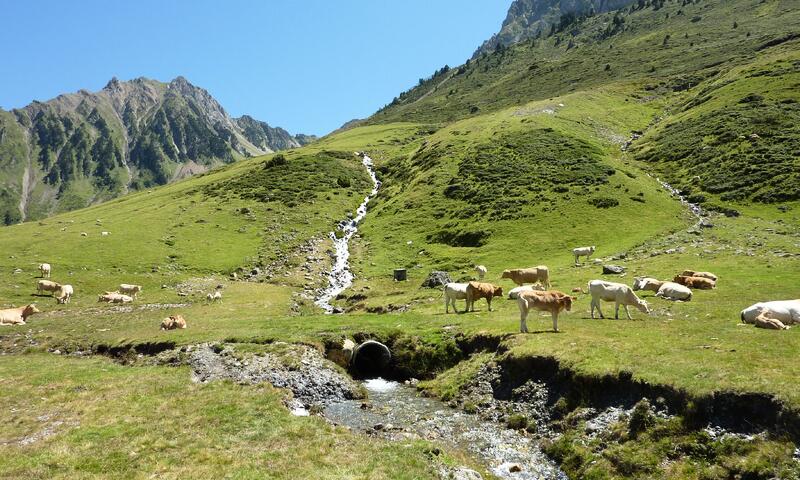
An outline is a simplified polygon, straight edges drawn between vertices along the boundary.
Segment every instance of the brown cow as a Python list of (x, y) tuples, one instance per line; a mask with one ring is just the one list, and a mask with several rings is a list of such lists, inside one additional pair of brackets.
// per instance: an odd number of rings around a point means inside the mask
[(561, 311), (570, 311), (574, 298), (560, 291), (528, 291), (520, 293), (518, 300), (518, 305), (520, 312), (520, 333), (528, 333), (526, 321), (529, 311), (534, 310), (550, 312), (552, 316), (553, 324), (553, 330), (558, 333), (558, 316)]
[(545, 266), (539, 266), (532, 268), (528, 268), (504, 270), (501, 277), (503, 279), (511, 279), (516, 284), (520, 286), (526, 283), (539, 283), (546, 288), (550, 287), (549, 269)]
[(185, 329), (187, 325), (185, 319), (180, 315), (172, 315), (162, 320), (161, 329), (162, 330)]
[(502, 287), (486, 283), (472, 281), (468, 283), (466, 291), (466, 302), (467, 306), (466, 311), (474, 311), (474, 302), (482, 298), (486, 299), (489, 311), (492, 311), (491, 302), (493, 297), (503, 297)]
[(694, 289), (714, 289), (716, 285), (714, 281), (707, 278), (678, 275), (672, 281), (679, 284)]
[(706, 278), (716, 282), (718, 279), (717, 275), (710, 272), (702, 272), (690, 270), (684, 270), (681, 276), (698, 277), (702, 278)]

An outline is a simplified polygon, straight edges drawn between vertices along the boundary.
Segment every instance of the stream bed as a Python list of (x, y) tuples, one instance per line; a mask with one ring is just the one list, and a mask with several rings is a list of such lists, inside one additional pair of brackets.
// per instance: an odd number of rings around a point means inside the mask
[(368, 155), (361, 153), (362, 163), (366, 169), (373, 183), (373, 187), (371, 191), (357, 209), (354, 216), (340, 222), (339, 227), (342, 233), (340, 237), (334, 232), (330, 232), (330, 237), (334, 245), (334, 255), (332, 268), (328, 275), (328, 286), (321, 290), (317, 295), (314, 303), (325, 310), (327, 314), (336, 313), (336, 308), (329, 303), (338, 295), (352, 285), (354, 277), (350, 269), (349, 262), (350, 253), (349, 242), (358, 230), (358, 225), (365, 217), (367, 213), (367, 206), (371, 199), (378, 193), (381, 183), (377, 178), (374, 169), (372, 160)]
[(349, 400), (328, 404), (324, 410), (324, 416), (334, 423), (346, 426), (354, 430), (390, 439), (421, 438), (446, 447), (462, 451), (482, 464), (494, 475), (500, 478), (523, 480), (546, 479), (566, 480), (567, 476), (560, 470), (556, 464), (542, 453), (535, 438), (504, 426), (449, 407), (437, 400), (420, 396), (415, 388), (396, 382), (378, 378), (365, 381), (364, 386), (369, 393), (369, 402), (358, 400)]

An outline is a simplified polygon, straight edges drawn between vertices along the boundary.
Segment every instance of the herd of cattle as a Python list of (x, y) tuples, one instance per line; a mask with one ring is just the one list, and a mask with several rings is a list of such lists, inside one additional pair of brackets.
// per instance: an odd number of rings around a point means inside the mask
[[(619, 309), (622, 305), (628, 320), (632, 319), (628, 307), (633, 306), (645, 314), (651, 313), (648, 304), (637, 296), (635, 291), (643, 290), (655, 292), (656, 297), (676, 301), (691, 301), (693, 289), (715, 289), (718, 278), (713, 273), (685, 270), (670, 282), (647, 277), (637, 277), (632, 286), (603, 280), (593, 280), (588, 283), (588, 292), (591, 296), (591, 319), (598, 312), (601, 318), (605, 318), (601, 310), (601, 302), (615, 302), (615, 318), (619, 319)], [(520, 332), (528, 332), (526, 321), (530, 310), (550, 312), (553, 322), (553, 330), (558, 332), (558, 315), (563, 311), (570, 311), (577, 298), (562, 292), (550, 289), (550, 271), (545, 265), (532, 268), (512, 269), (502, 271), (501, 279), (508, 279), (518, 286), (510, 290), (508, 298), (517, 301), (520, 313)], [(800, 324), (800, 299), (757, 303), (743, 310), (740, 315), (741, 321), (762, 328), (783, 330), (794, 324)], [(445, 313), (449, 313), (450, 305), (456, 311), (456, 300), (466, 300), (466, 312), (474, 311), (475, 302), (485, 298), (490, 312), (493, 298), (503, 296), (503, 287), (482, 282), (488, 271), (485, 266), (479, 265), (474, 268), (480, 281), (472, 281), (465, 283), (447, 283), (444, 287)], [(59, 304), (69, 303), (74, 291), (72, 285), (63, 285), (45, 278), (51, 278), (52, 268), (50, 264), (45, 263), (38, 265), (42, 278), (36, 283), (37, 293), (50, 292)], [(100, 295), (98, 301), (124, 304), (133, 302), (142, 290), (142, 285), (120, 284), (117, 291), (107, 291)], [(33, 303), (23, 307), (0, 310), (0, 325), (24, 325), (30, 316), (40, 312)], [(181, 315), (174, 315), (163, 320), (161, 325), (162, 331), (186, 327), (186, 321)], [(595, 251), (595, 246), (573, 249), (576, 265), (581, 257), (589, 258)], [(221, 302), (222, 294), (219, 288), (205, 297), (210, 302)], [(574, 288), (573, 292), (587, 293), (581, 288)]]
[[(595, 309), (602, 319), (601, 302), (615, 302), (615, 319), (619, 319), (619, 310), (622, 305), (628, 320), (632, 319), (627, 307), (632, 306), (646, 314), (651, 312), (647, 302), (639, 298), (635, 292), (640, 290), (653, 291), (656, 297), (674, 301), (691, 301), (694, 289), (715, 289), (718, 278), (714, 273), (685, 270), (670, 281), (663, 281), (647, 277), (636, 277), (632, 286), (603, 280), (591, 280), (588, 284), (588, 292), (591, 296), (591, 318), (595, 318)], [(511, 279), (517, 286), (509, 291), (508, 298), (516, 301), (520, 312), (520, 332), (528, 332), (526, 320), (530, 310), (549, 312), (552, 317), (554, 331), (558, 331), (558, 315), (563, 311), (570, 311), (577, 298), (560, 291), (550, 289), (550, 271), (545, 265), (531, 268), (504, 270), (500, 279)], [(791, 324), (800, 324), (800, 300), (789, 300), (757, 303), (742, 311), (740, 317), (743, 323), (753, 324), (758, 328), (787, 330)], [(465, 283), (452, 282), (444, 285), (445, 313), (449, 313), (450, 305), (457, 314), (456, 300), (466, 300), (465, 312), (473, 311), (476, 300), (486, 299), (488, 310), (492, 311), (491, 304), (493, 297), (503, 297), (503, 287), (482, 282), (489, 269), (479, 264), (475, 269), (479, 280)], [(581, 257), (589, 258), (595, 251), (595, 246), (573, 249), (576, 265)], [(587, 293), (581, 288), (574, 288), (573, 292)]]
[[(58, 304), (64, 304), (69, 303), (74, 293), (73, 285), (62, 284), (46, 279), (51, 277), (52, 267), (49, 263), (41, 263), (38, 268), (41, 274), (41, 279), (37, 281), (36, 288), (38, 296), (48, 292), (53, 296)], [(120, 284), (116, 291), (106, 291), (98, 297), (98, 302), (127, 304), (133, 302), (143, 290), (142, 286), (131, 284)], [(30, 316), (41, 312), (34, 303), (27, 306), (0, 310), (0, 325), (24, 325)], [(164, 319), (161, 324), (161, 330), (185, 329), (187, 324), (182, 315), (173, 315)], [(217, 302), (222, 300), (222, 293), (218, 290), (208, 294), (206, 298), (210, 302)]]

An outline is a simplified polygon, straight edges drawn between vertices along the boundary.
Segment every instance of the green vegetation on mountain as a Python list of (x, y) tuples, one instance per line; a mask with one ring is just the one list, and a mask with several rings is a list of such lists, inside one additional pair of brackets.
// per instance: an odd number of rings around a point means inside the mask
[[(618, 378), (668, 388), (686, 397), (675, 418), (652, 419), (639, 407), (599, 437), (585, 438), (584, 398), (557, 398), (563, 436), (545, 447), (573, 478), (795, 478), (799, 472), (792, 450), (797, 431), (716, 440), (703, 431), (701, 403), (724, 393), (771, 399), (787, 418), (797, 413), (800, 399), (791, 362), (800, 347), (799, 328), (777, 333), (740, 324), (740, 309), (758, 301), (798, 298), (800, 233), (798, 94), (800, 11), (786, 0), (652, 0), (632, 3), (621, 10), (562, 18), (541, 35), (482, 54), (460, 67), (441, 69), (369, 119), (298, 149), (219, 166), (188, 179), (46, 219), (0, 229), (0, 305), (20, 305), (37, 299), (43, 312), (22, 327), (2, 327), (0, 349), (11, 361), (0, 367), (15, 420), (0, 426), (0, 439), (17, 439), (37, 430), (37, 418), (54, 411), (64, 423), (52, 438), (26, 445), (0, 443), (0, 476), (88, 476), (104, 470), (128, 477), (158, 471), (165, 476), (252, 475), (341, 477), (436, 478), (424, 440), (387, 444), (346, 433), (314, 419), (293, 419), (279, 406), (281, 394), (272, 389), (223, 383), (191, 385), (186, 367), (123, 367), (108, 360), (52, 357), (45, 351), (146, 353), (155, 346), (227, 341), (248, 348), (274, 342), (300, 342), (323, 349), (332, 339), (373, 337), (394, 345), (399, 371), (432, 379), (422, 387), (445, 400), (457, 399), (486, 362), (547, 358), (599, 384)], [(164, 144), (161, 130), (193, 142), (202, 157), (217, 148), (202, 125), (170, 121), (169, 112), (189, 108), (177, 99), (150, 133), (141, 136), (141, 157), (125, 157), (124, 134), (100, 107), (92, 124), (0, 112), (0, 167), (22, 179), (27, 157), (45, 163), (76, 207), (92, 188), (117, 189), (129, 180), (116, 152), (150, 185), (161, 175), (171, 178), (185, 150)], [(488, 266), (487, 280), (510, 290), (512, 282), (499, 279), (502, 269), (547, 264), (554, 288), (577, 296), (572, 312), (560, 317), (561, 334), (549, 334), (549, 316), (530, 315), (532, 335), (520, 335), (517, 303), (497, 298), (490, 313), (480, 301), (474, 314), (444, 314), (441, 290), (420, 287), (431, 270), (445, 270), (457, 281), (474, 278), (474, 264)], [(667, 279), (687, 268), (713, 271), (721, 277), (716, 290), (696, 291), (691, 302), (669, 302), (642, 291), (653, 314), (633, 313), (634, 321), (590, 319), (586, 283), (596, 277), (628, 283), (637, 275)], [(347, 314), (327, 317), (311, 301), (331, 262), (330, 232), (353, 212), (372, 186), (355, 151), (369, 153), (383, 184), (351, 244), (355, 284), (335, 301)], [(66, 306), (33, 296), (37, 262), (54, 264), (53, 279), (76, 286), (74, 301)], [(129, 308), (98, 305), (94, 295), (124, 282), (145, 285), (141, 298)], [(599, 264), (574, 265), (571, 248), (596, 244), (595, 258), (627, 267), (624, 276), (602, 276)], [(656, 180), (665, 179), (711, 212), (707, 229)], [(503, 348), (469, 357), (463, 341), (494, 338)], [(182, 313), (190, 323), (186, 331), (160, 332), (159, 321), (170, 313)], [(247, 119), (248, 142), (257, 147), (269, 132)], [(91, 465), (80, 463), (90, 445), (112, 445)], [(46, 146), (28, 156), (26, 135), (40, 130)], [(21, 185), (0, 185), (0, 200), (13, 203)], [(205, 304), (204, 294), (223, 284), (223, 304)], [(191, 462), (180, 463), (176, 443), (186, 436)], [(189, 412), (163, 407), (173, 398), (184, 398)], [(394, 282), (394, 268), (407, 268), (409, 282)], [(281, 435), (310, 447), (285, 449)], [(46, 193), (41, 183), (32, 182), (30, 199)], [(101, 180), (82, 177), (85, 168), (104, 172)], [(17, 222), (19, 209), (6, 208), (7, 223)], [(163, 157), (162, 171), (142, 166)], [(459, 452), (447, 451), (444, 462), (460, 461)], [(145, 423), (166, 437), (138, 430)]]
[(0, 178), (6, 180), (0, 195), (0, 220), (9, 225), (24, 219), (36, 219), (112, 199), (131, 190), (139, 190), (161, 185), (242, 158), (301, 146), (315, 139), (307, 136), (294, 137), (284, 130), (246, 116), (233, 120), (206, 91), (191, 85), (185, 78), (179, 77), (168, 84), (142, 78), (123, 83), (114, 78), (100, 92), (90, 93), (85, 91), (61, 96), (47, 102), (35, 102), (24, 108), (8, 112), (0, 111)]

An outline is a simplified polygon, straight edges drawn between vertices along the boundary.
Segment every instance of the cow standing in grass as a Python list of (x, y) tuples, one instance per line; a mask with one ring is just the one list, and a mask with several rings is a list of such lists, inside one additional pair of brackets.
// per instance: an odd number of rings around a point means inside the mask
[(41, 273), (41, 278), (50, 278), (51, 276), (51, 265), (48, 263), (43, 263), (39, 265), (39, 269)]
[(561, 311), (570, 311), (574, 298), (560, 291), (537, 291), (534, 290), (521, 292), (518, 297), (517, 301), (520, 312), (520, 333), (528, 333), (526, 321), (529, 311), (533, 310), (551, 312), (553, 323), (553, 331), (558, 332), (558, 316)]
[(595, 252), (596, 248), (595, 246), (588, 246), (586, 247), (579, 247), (572, 250), (575, 260), (575, 265), (580, 265), (580, 257), (585, 256), (588, 263), (590, 256)]
[(615, 319), (619, 319), (619, 307), (622, 305), (629, 320), (633, 320), (628, 310), (628, 306), (632, 305), (644, 313), (649, 314), (650, 310), (646, 302), (638, 298), (638, 297), (629, 286), (619, 283), (603, 281), (604, 280), (591, 280), (588, 285), (589, 292), (592, 296), (591, 305), (591, 318), (595, 318), (594, 313), (595, 307), (598, 311), (601, 318), (605, 318), (600, 308), (601, 301), (615, 302)]
[(486, 299), (489, 311), (492, 311), (491, 302), (493, 297), (502, 297), (503, 295), (502, 288), (488, 283), (474, 282), (468, 282), (466, 291), (467, 295), (466, 301), (467, 303), (467, 312), (474, 311), (474, 305), (475, 301), (484, 298)]

